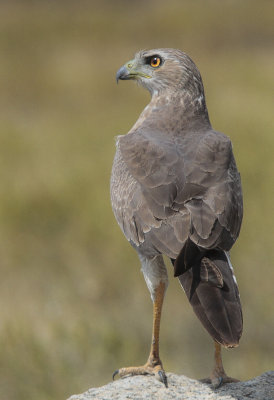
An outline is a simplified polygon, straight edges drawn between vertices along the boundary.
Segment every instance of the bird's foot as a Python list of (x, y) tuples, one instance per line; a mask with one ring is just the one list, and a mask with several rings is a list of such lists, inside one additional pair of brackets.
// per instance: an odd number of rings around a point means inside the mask
[(236, 379), (228, 376), (225, 373), (225, 372), (219, 374), (214, 371), (210, 377), (210, 378), (201, 379), (200, 381), (204, 383), (207, 383), (212, 384), (213, 388), (216, 389), (222, 386), (223, 384), (228, 383), (233, 383), (238, 382), (240, 381)]
[(114, 380), (116, 376), (122, 377), (130, 375), (153, 375), (161, 382), (167, 387), (168, 387), (166, 374), (162, 366), (162, 364), (160, 360), (153, 360), (152, 362), (148, 361), (145, 365), (136, 367), (131, 367), (121, 368), (117, 370), (113, 373), (113, 380)]

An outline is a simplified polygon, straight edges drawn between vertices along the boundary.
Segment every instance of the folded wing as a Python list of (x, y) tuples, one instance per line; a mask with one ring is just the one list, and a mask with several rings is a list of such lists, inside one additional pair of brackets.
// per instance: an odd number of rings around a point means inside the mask
[(132, 190), (125, 207), (120, 207), (119, 215), (120, 225), (127, 228), (123, 229), (126, 236), (135, 246), (141, 246), (145, 240), (158, 251), (173, 258), (177, 257), (188, 237), (196, 244), (204, 248), (218, 248), (229, 250), (238, 236), (242, 218), (242, 199), (240, 179), (234, 159), (230, 140), (224, 135), (214, 131), (189, 133), (181, 137), (164, 134), (157, 132), (146, 132), (139, 130), (118, 138), (117, 151), (119, 155), (119, 163), (123, 163), (123, 168), (127, 176), (127, 186), (131, 176)]

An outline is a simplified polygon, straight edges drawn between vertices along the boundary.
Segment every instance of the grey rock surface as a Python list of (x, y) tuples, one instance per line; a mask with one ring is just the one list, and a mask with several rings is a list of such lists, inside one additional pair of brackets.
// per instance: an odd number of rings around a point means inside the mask
[(123, 378), (98, 388), (92, 388), (82, 394), (72, 396), (67, 400), (92, 400), (90, 399), (106, 400), (185, 400), (274, 400), (274, 371), (269, 371), (249, 381), (227, 384), (218, 389), (214, 390), (211, 385), (202, 383), (184, 376), (168, 373), (168, 388), (151, 376), (135, 376)]

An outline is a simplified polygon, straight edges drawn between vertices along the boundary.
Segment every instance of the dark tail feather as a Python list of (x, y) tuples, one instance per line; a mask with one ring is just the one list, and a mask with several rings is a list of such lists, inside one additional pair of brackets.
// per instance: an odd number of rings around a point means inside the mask
[[(190, 264), (187, 255), (181, 255), (181, 262), (184, 260), (189, 262), (181, 266), (178, 259), (174, 262), (176, 270), (184, 271), (178, 278), (196, 314), (202, 323), (214, 340), (227, 347), (233, 347), (237, 346), (241, 336), (243, 327), (242, 312), (238, 288), (226, 255), (223, 250), (200, 250), (195, 244), (188, 246), (189, 250), (189, 254), (195, 255), (194, 259), (194, 263)], [(197, 247), (196, 254), (193, 246)]]

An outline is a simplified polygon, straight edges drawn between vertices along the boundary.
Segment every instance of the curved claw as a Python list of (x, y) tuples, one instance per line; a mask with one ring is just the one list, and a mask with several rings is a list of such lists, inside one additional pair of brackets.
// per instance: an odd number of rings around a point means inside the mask
[(114, 382), (116, 375), (120, 374), (119, 373), (119, 370), (115, 370), (113, 374), (112, 375), (112, 379)]
[(158, 370), (159, 380), (166, 386), (164, 387), (168, 388), (167, 378), (164, 372), (165, 371), (160, 370), (159, 372)]
[(212, 385), (214, 389), (216, 389), (220, 387), (220, 385), (221, 387), (224, 381), (223, 377), (219, 376), (219, 377), (212, 379)]

